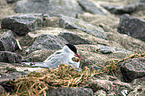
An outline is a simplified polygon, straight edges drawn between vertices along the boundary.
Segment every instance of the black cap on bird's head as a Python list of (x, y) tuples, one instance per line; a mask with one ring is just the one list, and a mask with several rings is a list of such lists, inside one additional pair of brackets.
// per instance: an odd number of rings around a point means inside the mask
[(66, 44), (78, 57), (81, 58), (77, 53), (77, 50), (75, 46), (71, 44)]

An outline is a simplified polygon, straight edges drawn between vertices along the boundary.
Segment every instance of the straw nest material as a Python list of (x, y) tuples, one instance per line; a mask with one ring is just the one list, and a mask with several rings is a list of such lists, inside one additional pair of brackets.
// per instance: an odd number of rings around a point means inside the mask
[(64, 64), (62, 64), (56, 69), (50, 69), (40, 72), (32, 72), (30, 73), (26, 76), (20, 77), (19, 79), (15, 80), (9, 81), (11, 85), (15, 86), (14, 91), (12, 94), (15, 95), (33, 96), (37, 96), (42, 94), (45, 96), (46, 96), (46, 91), (51, 88), (66, 87), (84, 87), (88, 85), (88, 81), (93, 77), (100, 74), (105, 73), (107, 74), (111, 72), (112, 73), (114, 73), (116, 70), (118, 62), (119, 63), (130, 58), (140, 58), (145, 57), (145, 54), (133, 54), (128, 57), (121, 60), (112, 60), (109, 62), (110, 64), (105, 66), (102, 70), (93, 70), (95, 69), (90, 70), (90, 68), (86, 67), (83, 70), (79, 71), (77, 70), (72, 66)]

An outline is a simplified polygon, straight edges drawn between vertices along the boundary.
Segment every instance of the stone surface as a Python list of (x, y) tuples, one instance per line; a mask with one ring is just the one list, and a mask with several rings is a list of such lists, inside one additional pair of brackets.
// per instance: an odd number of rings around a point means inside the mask
[(114, 52), (115, 50), (115, 48), (110, 47), (98, 44), (99, 50), (98, 51), (104, 54), (109, 54)]
[(77, 1), (79, 4), (83, 9), (83, 10), (91, 13), (94, 14), (106, 15), (103, 11), (94, 4), (91, 2), (87, 0), (77, 0)]
[(23, 58), (23, 61), (36, 62), (42, 62), (53, 53), (56, 51), (53, 50), (37, 50), (33, 52)]
[(19, 0), (6, 0), (8, 4), (9, 3), (13, 3)]
[(60, 27), (68, 29), (79, 29), (87, 33), (100, 38), (105, 39), (106, 39), (106, 35), (103, 29), (99, 27), (97, 27), (86, 22), (82, 20), (71, 17), (69, 17), (61, 15), (60, 20)]
[(145, 63), (145, 58), (132, 58), (134, 59), (129, 59), (124, 61), (121, 65), (121, 71), (124, 77), (124, 79), (126, 82), (130, 82), (137, 78), (140, 78), (145, 76), (145, 69), (144, 71)]
[(36, 29), (41, 26), (42, 26), (42, 14), (26, 14), (22, 15), (15, 15), (6, 17), (2, 19), (1, 27), (4, 29), (9, 29), (11, 30), (16, 34), (20, 36), (26, 35), (27, 33)]
[(129, 16), (130, 15), (123, 15), (122, 17), (121, 15), (120, 22), (118, 28), (118, 32), (130, 35), (131, 36), (139, 39), (145, 41), (145, 20), (142, 20), (138, 18)]
[(46, 96), (93, 96), (93, 92), (92, 89), (88, 88), (74, 87), (69, 88), (67, 87), (60, 87), (62, 88), (52, 89), (51, 89), (48, 91)]
[(57, 36), (60, 36), (64, 38), (67, 42), (74, 45), (81, 44), (91, 44), (91, 42), (82, 38), (81, 37), (77, 35), (72, 33), (69, 33), (65, 32), (67, 33), (64, 32), (62, 33), (61, 33)]
[(132, 86), (131, 88), (130, 84), (122, 82), (118, 79), (112, 76), (106, 75), (102, 75), (104, 76), (99, 76), (95, 79), (90, 81), (87, 87), (88, 88), (90, 88), (95, 92), (99, 90), (102, 90), (106, 92), (108, 96), (108, 94), (116, 93), (113, 95), (118, 96), (122, 96), (123, 95), (121, 91), (123, 90), (127, 90), (128, 94), (132, 89)]
[(11, 63), (21, 62), (22, 57), (19, 55), (18, 55), (15, 53), (7, 51), (0, 51), (0, 62), (4, 62)]
[(81, 57), (81, 61), (80, 65), (82, 65), (79, 67), (84, 68), (84, 66), (89, 66), (90, 68), (90, 65), (95, 65), (93, 64), (104, 66), (107, 64), (105, 63), (113, 59), (122, 59), (130, 55), (131, 54), (133, 53), (122, 51), (123, 52), (117, 51), (115, 48), (115, 52), (114, 52), (110, 54), (103, 54), (98, 51), (99, 49), (100, 48), (96, 45), (84, 44), (82, 45), (78, 45), (76, 46), (78, 51), (78, 55), (79, 53)]
[(102, 5), (103, 7), (112, 13), (117, 14), (121, 14), (119, 15), (124, 14), (130, 14), (136, 11), (145, 10), (145, 3), (137, 1), (137, 2), (123, 6), (107, 5)]
[(19, 13), (45, 13), (50, 15), (51, 16), (59, 16), (61, 14), (68, 16), (75, 17), (77, 17), (75, 16), (79, 13), (82, 13), (82, 9), (81, 8), (77, 3), (73, 3), (72, 1), (66, 0), (30, 0), (26, 1), (19, 1), (17, 2), (15, 11)]
[(141, 77), (143, 78), (138, 78), (133, 80), (131, 83), (131, 84), (134, 88), (135, 89), (131, 91), (128, 95), (129, 96), (136, 95), (140, 96), (144, 96), (145, 94), (145, 77)]
[(124, 53), (133, 54), (133, 52), (123, 49), (115, 47), (111, 47), (99, 44), (98, 43), (98, 47), (99, 49), (97, 50), (103, 54), (117, 53)]
[(0, 37), (0, 51), (14, 51), (19, 48), (18, 47), (16, 40), (13, 35), (11, 31), (10, 31), (3, 33)]
[(101, 90), (99, 90), (93, 94), (96, 96), (106, 96), (107, 95), (105, 91)]
[(50, 50), (56, 50), (61, 49), (66, 43), (67, 45), (67, 42), (64, 38), (53, 35), (43, 34), (39, 36), (38, 36), (35, 41), (30, 48), (29, 52), (33, 52), (33, 51), (45, 49)]
[(61, 18), (57, 17), (47, 17), (49, 16), (45, 17), (44, 15), (44, 19), (43, 26), (48, 27), (59, 27), (59, 19)]
[(0, 95), (4, 94), (6, 91), (0, 84)]

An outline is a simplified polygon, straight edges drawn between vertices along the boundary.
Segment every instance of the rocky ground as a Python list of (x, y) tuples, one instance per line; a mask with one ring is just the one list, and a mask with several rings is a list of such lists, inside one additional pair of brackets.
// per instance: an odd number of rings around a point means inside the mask
[[(94, 96), (141, 96), (145, 95), (145, 47), (145, 0), (87, 0), (17, 0), (0, 0), (0, 94), (5, 95), (36, 95), (59, 96), (59, 94), (66, 96)], [(74, 69), (63, 65), (55, 70), (48, 70), (47, 68), (33, 67), (23, 65), (22, 62), (42, 62), (49, 56), (56, 51), (61, 49), (66, 43), (70, 43), (76, 46), (81, 57), (81, 62), (80, 67), (82, 71), (78, 72)], [(39, 88), (35, 87), (39, 85)]]

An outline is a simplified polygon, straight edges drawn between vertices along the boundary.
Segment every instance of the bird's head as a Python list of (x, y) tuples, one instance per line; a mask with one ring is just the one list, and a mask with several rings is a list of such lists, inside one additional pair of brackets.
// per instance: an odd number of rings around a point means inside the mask
[(81, 58), (78, 54), (77, 51), (77, 50), (75, 46), (71, 44), (66, 44), (69, 48), (69, 49), (73, 51), (75, 55), (79, 58), (79, 62)]

